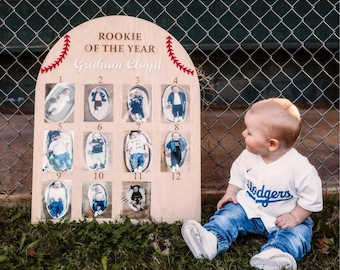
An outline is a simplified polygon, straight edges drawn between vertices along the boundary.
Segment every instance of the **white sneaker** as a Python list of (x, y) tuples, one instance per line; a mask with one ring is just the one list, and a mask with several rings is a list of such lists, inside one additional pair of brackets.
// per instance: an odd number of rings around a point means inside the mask
[(205, 258), (211, 260), (217, 255), (217, 237), (212, 233), (208, 231), (199, 223), (194, 220), (190, 220), (182, 225), (181, 232), (183, 237), (190, 250), (195, 258), (200, 259)]
[(274, 248), (263, 251), (252, 257), (250, 261), (250, 265), (258, 269), (267, 270), (279, 270), (283, 269), (288, 270), (295, 270), (297, 269), (297, 265), (295, 259), (288, 253), (284, 252), (279, 249), (275, 248)]

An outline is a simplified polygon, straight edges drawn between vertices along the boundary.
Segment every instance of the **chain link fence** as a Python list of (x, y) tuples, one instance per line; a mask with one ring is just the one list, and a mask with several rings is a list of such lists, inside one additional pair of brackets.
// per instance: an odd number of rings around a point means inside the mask
[(169, 0), (90, 0), (86, 1), (80, 0), (0, 0), (0, 194), (11, 195), (31, 195), (34, 91), (37, 76), (44, 58), (55, 43), (71, 29), (84, 22), (99, 17), (111, 15), (128, 15), (151, 21), (168, 31), (186, 48), (197, 68), (201, 84), (202, 180), (202, 189), (220, 190), (225, 188), (228, 180), (231, 163), (244, 148), (241, 133), (243, 126), (242, 119), (249, 104), (267, 97), (287, 97), (301, 108), (304, 127), (301, 140), (297, 146), (298, 150), (307, 156), (320, 173), (324, 188), (336, 190), (339, 185), (339, 106), (339, 1), (331, 0)]

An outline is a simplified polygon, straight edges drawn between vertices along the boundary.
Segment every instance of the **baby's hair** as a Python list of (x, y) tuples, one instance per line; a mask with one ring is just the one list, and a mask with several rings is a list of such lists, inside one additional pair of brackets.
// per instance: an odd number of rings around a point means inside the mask
[(298, 109), (292, 102), (287, 99), (283, 98), (271, 98), (263, 100), (254, 103), (249, 109), (248, 113), (261, 114), (262, 118), (260, 124), (265, 125), (269, 137), (278, 140), (287, 148), (291, 148), (296, 143), (300, 136), (301, 130), (301, 121), (300, 114)]

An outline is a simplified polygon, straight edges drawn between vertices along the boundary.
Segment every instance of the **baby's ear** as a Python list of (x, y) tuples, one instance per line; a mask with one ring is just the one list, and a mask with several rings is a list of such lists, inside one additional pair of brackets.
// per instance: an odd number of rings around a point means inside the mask
[(274, 151), (278, 149), (280, 145), (279, 141), (276, 139), (270, 139), (269, 142), (269, 151)]

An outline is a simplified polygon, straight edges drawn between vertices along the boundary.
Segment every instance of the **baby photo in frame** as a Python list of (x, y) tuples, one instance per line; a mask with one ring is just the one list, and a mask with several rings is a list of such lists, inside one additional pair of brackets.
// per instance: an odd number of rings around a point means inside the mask
[(75, 98), (75, 88), (74, 83), (57, 83), (55, 84), (46, 84), (45, 89), (46, 89), (45, 108), (45, 120), (48, 122), (55, 122), (59, 123), (64, 122), (73, 122), (73, 114)]
[(182, 86), (175, 84), (165, 87), (162, 98), (162, 109), (164, 118), (169, 122), (174, 123), (183, 123), (186, 119), (188, 107), (188, 97), (186, 92)]
[(108, 168), (108, 155), (109, 157), (108, 148), (108, 142), (104, 133), (96, 131), (97, 132), (94, 132), (86, 133), (84, 143), (85, 143), (84, 148), (84, 155), (85, 159), (86, 167), (89, 170), (107, 170)]
[(85, 90), (84, 111), (84, 121), (106, 121), (108, 122), (113, 120), (112, 105), (113, 85), (107, 84), (89, 84), (84, 86)]
[(43, 159), (42, 170), (46, 172), (68, 172), (72, 171), (73, 167), (73, 138), (74, 136), (73, 131), (47, 130), (49, 131), (44, 131), (44, 144), (43, 153), (44, 151)]
[(50, 182), (44, 181), (44, 186), (43, 184), (44, 192), (43, 198), (44, 198), (42, 210), (42, 218), (58, 220), (64, 218), (70, 218), (70, 201), (71, 203), (70, 190), (71, 180), (53, 180)]
[(147, 133), (140, 130), (131, 130), (125, 137), (124, 145), (124, 149), (125, 163), (128, 171), (133, 172), (146, 172), (149, 168), (151, 161), (152, 150), (151, 149), (151, 140)]
[(122, 215), (132, 219), (145, 219), (150, 218), (151, 192), (151, 182), (123, 182), (123, 192), (122, 196), (123, 206)]
[(82, 188), (82, 216), (85, 218), (112, 218), (112, 206), (111, 202), (112, 196), (112, 183), (108, 182), (93, 182), (89, 181), (83, 183)]
[[(126, 99), (126, 103), (128, 114), (127, 120), (131, 122), (139, 122), (143, 123), (148, 121), (151, 113), (151, 98), (150, 93), (147, 87), (142, 85), (137, 84), (129, 88), (127, 94)], [(127, 86), (123, 87), (127, 89)]]
[(180, 132), (176, 131), (172, 132), (167, 135), (164, 147), (165, 158), (165, 162), (167, 166), (167, 167), (171, 172), (175, 172), (180, 171), (183, 166), (186, 162), (186, 161), (188, 154), (188, 149), (189, 149), (187, 140)]

